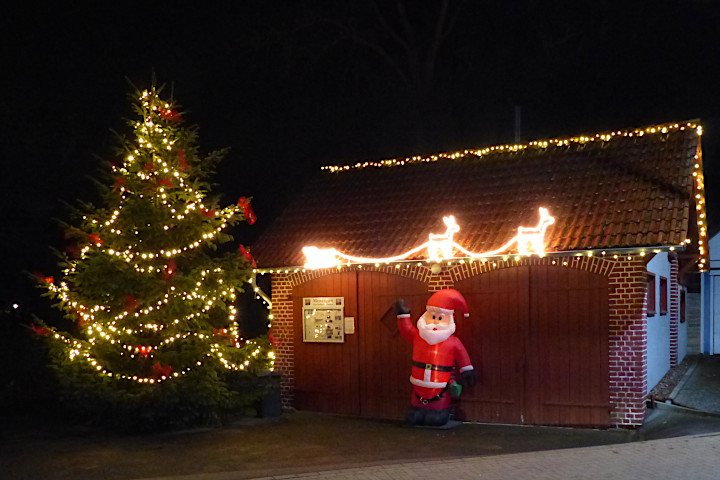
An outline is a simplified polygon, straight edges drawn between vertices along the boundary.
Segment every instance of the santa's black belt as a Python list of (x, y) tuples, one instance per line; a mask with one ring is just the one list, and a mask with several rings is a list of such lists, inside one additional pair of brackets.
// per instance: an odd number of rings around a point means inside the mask
[(426, 370), (430, 370), (442, 372), (452, 372), (454, 368), (451, 366), (446, 366), (436, 365), (428, 363), (424, 363), (412, 360), (412, 366)]

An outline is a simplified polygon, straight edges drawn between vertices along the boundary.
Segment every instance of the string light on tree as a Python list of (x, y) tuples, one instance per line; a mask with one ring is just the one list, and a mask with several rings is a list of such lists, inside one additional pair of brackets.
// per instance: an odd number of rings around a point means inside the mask
[(241, 337), (236, 306), (237, 295), (252, 278), (250, 255), (247, 250), (218, 254), (213, 253), (219, 245), (233, 240), (226, 230), (241, 221), (255, 222), (250, 200), (242, 196), (237, 205), (220, 207), (208, 197), (209, 187), (207, 180), (222, 151), (203, 157), (198, 155), (196, 129), (184, 126), (183, 116), (174, 104), (161, 98), (157, 88), (140, 93), (135, 109), (140, 119), (130, 123), (134, 136), (122, 142), (121, 162), (111, 166), (112, 183), (104, 194), (104, 207), (85, 210), (74, 236), (79, 244), (79, 258), (65, 259), (60, 282), (44, 278), (41, 283), (68, 317), (76, 321), (75, 328), (66, 333), (48, 327), (46, 336), (56, 351), (62, 351), (69, 371), (81, 362), (98, 375), (136, 384), (157, 384), (184, 377), (192, 372), (212, 371), (216, 368), (238, 371), (261, 371), (273, 368), (275, 358), (266, 337), (245, 340)]

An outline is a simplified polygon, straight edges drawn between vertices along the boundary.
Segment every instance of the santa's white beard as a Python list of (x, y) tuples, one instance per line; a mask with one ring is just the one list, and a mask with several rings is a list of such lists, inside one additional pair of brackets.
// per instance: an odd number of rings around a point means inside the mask
[(417, 320), (417, 325), (420, 337), (430, 345), (435, 345), (448, 339), (455, 331), (455, 324), (453, 319), (451, 317), (449, 325), (440, 325), (438, 324), (428, 325), (425, 320), (425, 313)]

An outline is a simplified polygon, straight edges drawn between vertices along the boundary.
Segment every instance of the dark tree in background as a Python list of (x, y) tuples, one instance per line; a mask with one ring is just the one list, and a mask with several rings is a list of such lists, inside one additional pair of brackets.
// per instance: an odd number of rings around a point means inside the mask
[(266, 337), (244, 340), (238, 328), (236, 298), (250, 279), (253, 259), (243, 246), (224, 252), (217, 250), (234, 239), (225, 231), (240, 220), (256, 222), (249, 200), (242, 196), (237, 205), (221, 208), (209, 195), (208, 179), (224, 152), (214, 152), (204, 157), (198, 152), (196, 128), (186, 127), (183, 115), (171, 99), (161, 99), (159, 88), (138, 92), (134, 99), (137, 119), (129, 122), (134, 137), (121, 140), (122, 147), (107, 183), (101, 185), (102, 207), (84, 204), (77, 226), (66, 227), (66, 237), (73, 243), (62, 263), (62, 278), (39, 277), (40, 283), (71, 323), (65, 332), (43, 323), (32, 327), (47, 342), (64, 401), (96, 415), (101, 422), (150, 427), (216, 423), (221, 413), (251, 399), (254, 392), (237, 392), (228, 387), (235, 373), (257, 374), (271, 369), (274, 357)]

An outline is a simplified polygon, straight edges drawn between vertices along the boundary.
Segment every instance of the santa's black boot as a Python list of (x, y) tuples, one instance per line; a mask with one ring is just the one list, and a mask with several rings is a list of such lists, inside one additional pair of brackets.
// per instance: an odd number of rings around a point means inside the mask
[(406, 415), (406, 419), (408, 424), (413, 425), (423, 425), (425, 420), (426, 413), (428, 410), (424, 408), (412, 407), (408, 411)]
[(424, 425), (429, 426), (442, 426), (446, 424), (449, 420), (449, 409), (441, 409), (439, 410), (427, 410), (424, 420)]

